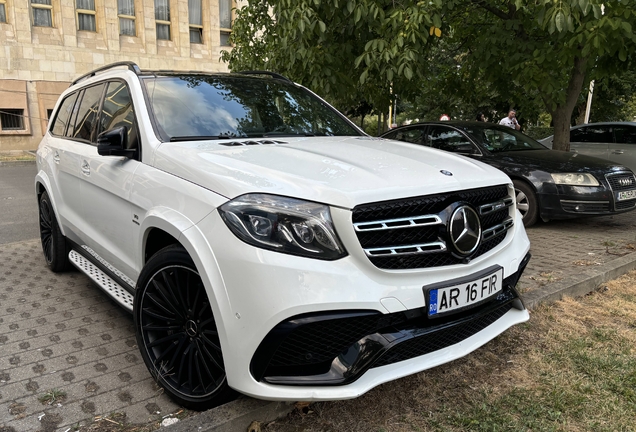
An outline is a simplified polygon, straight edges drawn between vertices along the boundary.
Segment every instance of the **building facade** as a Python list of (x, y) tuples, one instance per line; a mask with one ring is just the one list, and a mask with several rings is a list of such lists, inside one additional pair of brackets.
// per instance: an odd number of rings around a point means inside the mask
[(226, 71), (226, 66), (220, 60), (221, 51), (228, 48), (234, 8), (240, 7), (240, 1), (230, 0), (0, 0), (0, 150), (35, 150), (47, 128), (47, 123), (58, 97), (75, 78), (98, 67), (117, 61), (127, 60), (134, 61), (143, 69)]

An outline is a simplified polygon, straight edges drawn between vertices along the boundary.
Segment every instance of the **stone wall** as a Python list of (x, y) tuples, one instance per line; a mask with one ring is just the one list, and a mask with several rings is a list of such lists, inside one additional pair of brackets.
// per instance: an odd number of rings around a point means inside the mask
[[(194, 70), (215, 72), (227, 70), (226, 65), (220, 62), (221, 51), (229, 47), (220, 47), (219, 14), (219, 0), (202, 0), (203, 16), (203, 44), (190, 44), (187, 0), (170, 0), (172, 41), (157, 40), (156, 33), (154, 0), (135, 0), (135, 18), (136, 36), (120, 36), (117, 0), (95, 0), (96, 31), (79, 31), (77, 23), (75, 0), (51, 0), (53, 27), (40, 27), (32, 25), (30, 0), (13, 0), (6, 3), (7, 23), (0, 23), (0, 90), (6, 87), (16, 86), (25, 94), (0, 92), (0, 106), (16, 109), (23, 108), (29, 118), (24, 121), (30, 126), (21, 132), (3, 133), (0, 129), (0, 150), (31, 150), (36, 148), (46, 129), (47, 109), (51, 109), (60, 93), (77, 77), (103, 65), (119, 61), (128, 60), (136, 63), (143, 69)], [(21, 106), (7, 106), (19, 101)], [(241, 1), (236, 1), (235, 6), (241, 7)]]

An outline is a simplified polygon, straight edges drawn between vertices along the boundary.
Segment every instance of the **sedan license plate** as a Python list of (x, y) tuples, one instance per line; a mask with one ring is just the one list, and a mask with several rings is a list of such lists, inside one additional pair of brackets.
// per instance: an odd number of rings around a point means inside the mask
[(626, 191), (619, 191), (617, 200), (620, 201), (628, 200), (632, 199), (636, 199), (636, 190), (630, 190)]
[(502, 291), (503, 273), (503, 269), (499, 268), (498, 270), (481, 277), (451, 286), (434, 289), (429, 290), (429, 306), (428, 315), (432, 317), (474, 305)]

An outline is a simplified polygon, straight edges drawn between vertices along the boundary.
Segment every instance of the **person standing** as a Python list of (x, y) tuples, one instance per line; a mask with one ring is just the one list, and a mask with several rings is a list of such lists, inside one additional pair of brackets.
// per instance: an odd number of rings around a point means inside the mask
[(516, 111), (514, 110), (510, 110), (507, 116), (502, 119), (499, 123), (501, 125), (509, 127), (518, 130), (521, 128), (516, 118)]

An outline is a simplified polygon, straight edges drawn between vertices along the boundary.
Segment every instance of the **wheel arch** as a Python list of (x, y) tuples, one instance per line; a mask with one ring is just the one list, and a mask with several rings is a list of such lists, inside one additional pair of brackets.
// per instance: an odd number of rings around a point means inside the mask
[(39, 171), (36, 175), (34, 185), (38, 207), (39, 212), (39, 204), (41, 195), (45, 192), (48, 193), (51, 205), (52, 205), (55, 217), (58, 222), (59, 228), (62, 234), (62, 235), (66, 236), (65, 226), (59, 222), (61, 220), (59, 214), (58, 208), (52, 192), (52, 188), (51, 183), (47, 175), (43, 171)]
[[(215, 254), (203, 233), (186, 216), (171, 209), (156, 209), (147, 215), (142, 224), (141, 249), (143, 266), (150, 259), (152, 251), (156, 252), (170, 245), (179, 245), (185, 249), (194, 263), (196, 270), (200, 275), (211, 303), (224, 355), (229, 352), (229, 344), (226, 327), (226, 323), (231, 322), (233, 315), (229, 297)], [(227, 363), (226, 370), (231, 367), (231, 363)], [(147, 254), (147, 258), (143, 258)]]

